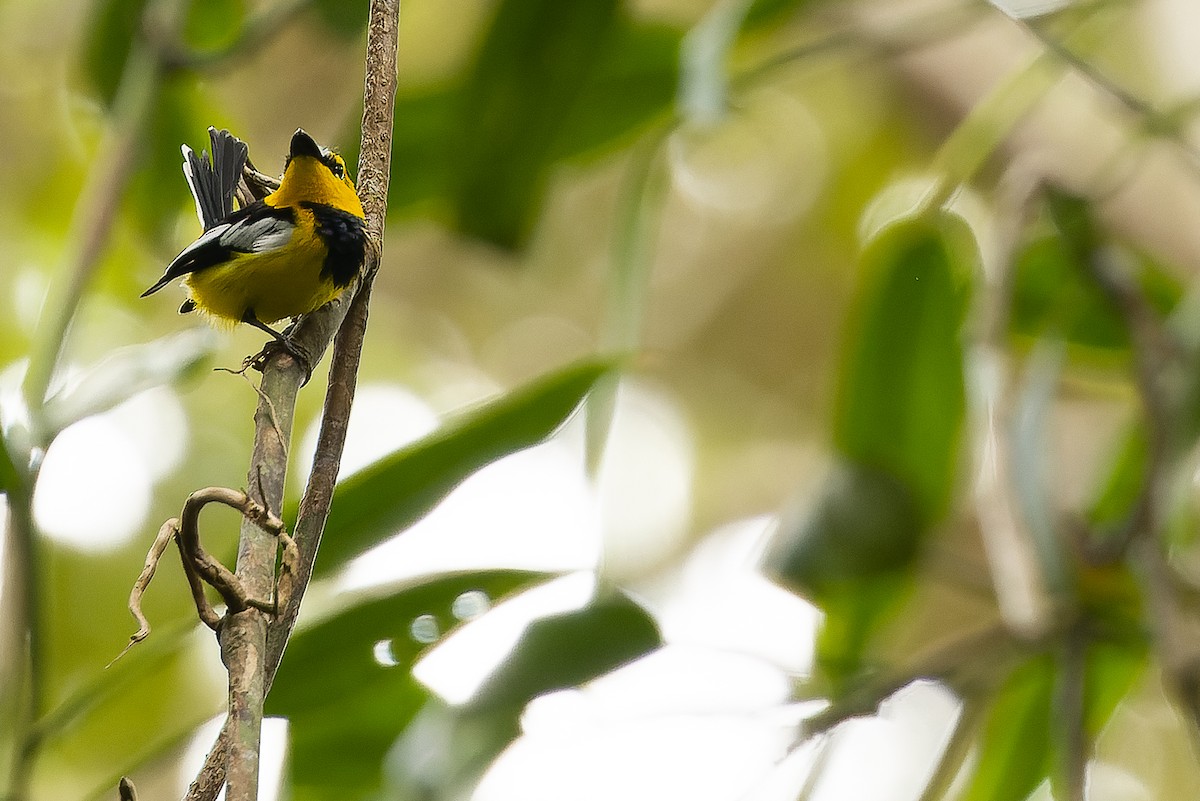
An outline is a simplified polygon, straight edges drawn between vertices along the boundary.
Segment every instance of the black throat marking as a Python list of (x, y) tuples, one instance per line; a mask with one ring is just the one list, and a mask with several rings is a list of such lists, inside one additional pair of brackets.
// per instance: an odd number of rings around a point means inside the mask
[(330, 205), (302, 200), (299, 205), (313, 213), (315, 220), (315, 232), (326, 245), (327, 253), (321, 272), (322, 277), (332, 281), (335, 286), (342, 288), (350, 284), (358, 273), (365, 257), (366, 247), (365, 221), (353, 214)]

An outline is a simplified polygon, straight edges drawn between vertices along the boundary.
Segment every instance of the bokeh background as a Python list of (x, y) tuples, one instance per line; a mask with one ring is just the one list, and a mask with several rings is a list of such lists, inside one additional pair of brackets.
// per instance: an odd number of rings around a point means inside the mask
[[(404, 0), (389, 215), (339, 494), (316, 583), (268, 706), (267, 797), (362, 799), (1051, 799), (1184, 799), (1200, 791), (1184, 678), (1193, 664), (1200, 563), (1194, 547), (1195, 329), (1191, 289), (1200, 260), (1200, 161), (1191, 142), (1200, 80), (1200, 11), (1188, 0)], [(213, 736), (225, 689), (216, 643), (194, 620), (179, 566), (168, 558), (146, 600), (152, 638), (109, 667), (134, 628), (124, 603), (154, 534), (194, 488), (245, 485), (257, 394), (233, 369), (262, 345), (258, 331), (217, 332), (175, 312), (182, 295), (137, 296), (200, 230), (179, 167), (179, 145), (205, 148), (210, 124), (244, 138), (258, 169), (276, 174), (298, 125), (356, 162), (367, 4), (361, 0), (3, 0), (0, 12), (0, 418), (10, 465), (0, 464), (8, 521), (0, 557), (0, 783), (14, 799), (111, 798), (124, 774), (149, 798), (180, 796)], [(322, 401), (324, 364), (300, 396), (289, 484), (292, 508), (304, 485)], [(217, 510), (204, 517), (208, 548), (232, 559), (238, 520)], [(1164, 386), (1166, 412), (1156, 408), (1146, 369)]]

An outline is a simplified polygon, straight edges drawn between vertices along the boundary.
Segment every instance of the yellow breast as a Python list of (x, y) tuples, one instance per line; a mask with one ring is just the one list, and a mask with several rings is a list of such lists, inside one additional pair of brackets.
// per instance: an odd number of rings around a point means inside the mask
[(241, 321), (251, 312), (262, 322), (269, 323), (311, 312), (335, 298), (343, 290), (321, 275), (327, 253), (325, 245), (315, 234), (313, 214), (300, 208), (296, 215), (296, 228), (289, 243), (283, 247), (262, 253), (237, 253), (227, 262), (192, 273), (184, 281), (197, 308), (218, 321), (232, 326)]

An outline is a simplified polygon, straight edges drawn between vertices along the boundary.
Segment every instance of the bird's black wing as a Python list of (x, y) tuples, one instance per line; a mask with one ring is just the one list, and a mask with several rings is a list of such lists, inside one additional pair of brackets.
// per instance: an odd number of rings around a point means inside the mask
[(245, 143), (225, 130), (220, 131), (210, 126), (209, 131), (212, 149), (211, 161), (207, 152), (203, 152), (198, 156), (187, 144), (181, 147), (184, 158), (183, 171), (194, 199), (199, 220), (206, 231), (213, 228), (229, 217), (233, 211), (233, 198), (248, 157), (248, 149)]
[(175, 279), (227, 261), (237, 253), (262, 253), (283, 247), (290, 241), (295, 227), (295, 214), (291, 208), (276, 208), (259, 201), (235, 212), (226, 219), (208, 230), (178, 255), (167, 267), (163, 276), (140, 297), (145, 297), (159, 290)]

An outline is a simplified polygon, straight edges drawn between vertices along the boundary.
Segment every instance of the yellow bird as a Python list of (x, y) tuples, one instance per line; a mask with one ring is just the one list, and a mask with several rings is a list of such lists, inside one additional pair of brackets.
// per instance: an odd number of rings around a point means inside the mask
[(365, 214), (342, 157), (321, 146), (301, 128), (293, 135), (279, 188), (267, 197), (233, 211), (233, 197), (246, 160), (246, 145), (226, 132), (210, 129), (213, 147), (212, 164), (184, 146), (184, 168), (205, 232), (171, 261), (162, 277), (141, 296), (146, 297), (180, 277), (189, 295), (179, 312), (201, 311), (216, 325), (231, 327), (240, 322), (259, 328), (286, 344), (284, 336), (266, 324), (313, 311), (337, 297), (357, 277), (366, 252)]

